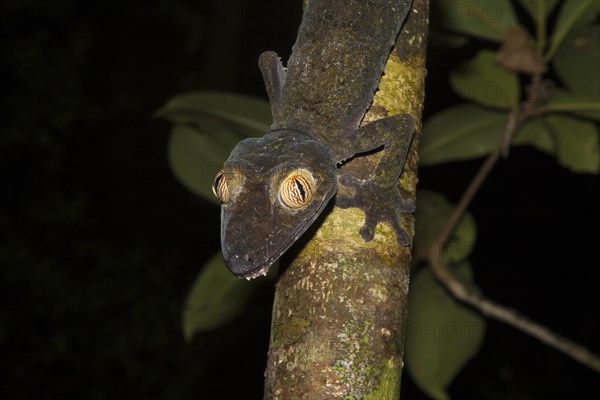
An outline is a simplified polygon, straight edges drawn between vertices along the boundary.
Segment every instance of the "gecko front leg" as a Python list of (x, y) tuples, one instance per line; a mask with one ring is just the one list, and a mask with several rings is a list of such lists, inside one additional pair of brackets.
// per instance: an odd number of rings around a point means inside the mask
[(413, 213), (415, 206), (413, 200), (403, 198), (398, 187), (398, 179), (402, 171), (415, 128), (415, 122), (409, 114), (400, 114), (378, 120), (362, 127), (357, 131), (355, 139), (362, 153), (384, 145), (384, 153), (379, 163), (371, 177), (365, 180), (357, 178), (349, 174), (341, 174), (338, 181), (343, 185), (354, 189), (353, 195), (338, 195), (336, 199), (336, 206), (343, 208), (357, 207), (365, 212), (365, 223), (359, 232), (365, 241), (372, 241), (377, 223), (382, 222), (389, 222), (396, 234), (397, 242), (402, 246), (408, 246), (410, 242), (409, 236), (400, 225), (400, 213)]
[(284, 68), (278, 55), (272, 51), (266, 51), (261, 54), (259, 58), (259, 68), (261, 71), (270, 102), (273, 120), (272, 129), (276, 129), (281, 126), (283, 120), (281, 98), (283, 87), (285, 85), (286, 75), (285, 68)]

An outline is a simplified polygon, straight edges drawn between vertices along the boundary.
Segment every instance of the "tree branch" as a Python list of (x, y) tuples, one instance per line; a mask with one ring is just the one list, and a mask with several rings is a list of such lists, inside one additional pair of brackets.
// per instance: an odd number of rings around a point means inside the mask
[[(395, 400), (399, 398), (401, 376), (403, 365), (404, 327), (406, 319), (411, 248), (399, 246), (392, 228), (386, 224), (379, 224), (373, 240), (366, 243), (358, 233), (364, 222), (364, 213), (356, 208), (342, 209), (333, 207), (311, 238), (300, 250), (278, 280), (274, 301), (271, 334), (265, 378), (265, 399), (306, 399), (361, 398)], [(419, 122), (423, 104), (425, 72), (425, 46), (428, 21), (428, 0), (415, 0), (409, 17), (390, 56), (377, 94), (365, 121), (369, 121), (406, 111)], [(417, 133), (404, 169), (401, 186), (407, 197), (416, 197)], [(364, 157), (359, 157), (346, 164), (343, 168), (372, 167), (377, 164), (377, 153)], [(402, 223), (407, 232), (413, 232), (413, 216), (404, 216)]]
[[(510, 308), (498, 304), (471, 290), (452, 275), (447, 266), (440, 261), (441, 257), (440, 253), (463, 216), (472, 200), (501, 156), (506, 155), (509, 145), (521, 126), (529, 119), (542, 113), (541, 109), (534, 107), (538, 100), (523, 102), (521, 109), (515, 109), (509, 115), (504, 136), (499, 144), (485, 160), (462, 196), (456, 208), (432, 245), (433, 250), (426, 258), (433, 274), (447, 289), (456, 298), (474, 307), (484, 315), (503, 322), (545, 343), (595, 371), (600, 373), (600, 358), (583, 346), (566, 338)], [(538, 86), (542, 84), (539, 76), (534, 76), (533, 84)], [(534, 88), (530, 93), (537, 93)]]

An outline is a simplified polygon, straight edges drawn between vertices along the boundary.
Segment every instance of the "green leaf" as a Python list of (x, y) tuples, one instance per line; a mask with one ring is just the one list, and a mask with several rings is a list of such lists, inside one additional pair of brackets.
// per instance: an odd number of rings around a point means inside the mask
[(596, 99), (600, 98), (600, 54), (600, 25), (586, 26), (576, 29), (568, 35), (564, 42), (558, 51), (553, 61), (553, 66), (563, 82), (574, 94), (578, 95), (587, 96)]
[(484, 105), (499, 108), (510, 108), (517, 105), (521, 96), (519, 81), (516, 73), (510, 72), (499, 65), (496, 61), (495, 53), (489, 50), (482, 50), (472, 59), (466, 62), (451, 72), (449, 77), (450, 83), (456, 93), (468, 100), (474, 101)]
[(177, 96), (173, 98), (162, 108), (157, 111), (156, 115), (178, 124), (196, 124), (203, 121), (207, 115), (213, 117), (239, 125), (248, 129), (265, 133), (270, 129), (272, 119), (269, 104), (260, 98), (234, 93), (206, 92), (195, 92)]
[(540, 117), (541, 118), (535, 118), (528, 121), (523, 125), (511, 144), (516, 146), (520, 145), (531, 145), (537, 148), (539, 150), (554, 155), (556, 144), (552, 135), (544, 118)]
[(498, 145), (504, 132), (507, 118), (507, 113), (487, 109), (473, 104), (462, 104), (445, 110), (435, 115), (426, 121), (420, 144), (420, 162), (422, 166), (433, 165), (447, 162), (477, 158), (485, 155)]
[(506, 31), (511, 27), (515, 25), (517, 20), (511, 4), (509, 0), (485, 0), (473, 1), (451, 0), (443, 0), (439, 4), (442, 19), (442, 23), (444, 28), (464, 34), (496, 42), (501, 42)]
[(547, 122), (551, 131), (554, 135), (557, 142), (556, 156), (560, 164), (574, 172), (579, 173), (589, 173), (598, 174), (600, 167), (600, 148), (599, 137), (600, 133), (596, 124), (579, 119), (565, 116), (552, 115), (547, 117)]
[(591, 96), (581, 95), (576, 95), (570, 92), (561, 89), (557, 89), (553, 92), (552, 96), (546, 105), (545, 110), (549, 112), (573, 114), (585, 118), (600, 121), (600, 97), (595, 98)]
[(559, 13), (551, 40), (549, 49), (545, 57), (546, 61), (551, 60), (562, 43), (573, 28), (579, 27), (594, 22), (600, 13), (600, 2), (597, 0), (568, 0), (563, 2)]
[(191, 341), (195, 333), (214, 330), (228, 323), (238, 316), (244, 309), (250, 296), (260, 282), (255, 280), (250, 282), (235, 277), (225, 267), (221, 254), (217, 252), (206, 264), (196, 278), (189, 292), (184, 306), (182, 324), (183, 333), (186, 341)]
[[(494, 111), (470, 104), (463, 104), (438, 113), (426, 121), (420, 145), (421, 166), (433, 165), (446, 162), (476, 158), (485, 155), (498, 146), (504, 132), (507, 117), (505, 113)], [(594, 123), (564, 115), (552, 114), (530, 120), (523, 126), (513, 142), (513, 145), (524, 145), (529, 144), (556, 157), (559, 163), (574, 172), (583, 173), (599, 173), (598, 128)]]
[(168, 159), (171, 169), (178, 181), (190, 190), (204, 199), (219, 205), (219, 203), (212, 191), (212, 182), (213, 178), (220, 168), (239, 139), (228, 127), (217, 120), (213, 120), (214, 125), (217, 130), (212, 132), (219, 132), (218, 141), (216, 135), (210, 136), (206, 134), (199, 133), (197, 129), (188, 126), (178, 125), (172, 130), (168, 146)]
[(514, 145), (530, 144), (541, 150), (555, 157), (560, 164), (576, 173), (598, 173), (600, 168), (600, 155), (598, 149), (600, 149), (599, 138), (600, 133), (596, 124), (583, 120), (563, 115), (549, 115), (531, 120), (525, 124), (513, 142)]
[(558, 2), (558, 0), (518, 0), (531, 17), (534, 22), (538, 23), (545, 20), (546, 18), (552, 11)]
[[(429, 269), (420, 269), (411, 280), (411, 288), (409, 296), (409, 309), (407, 322), (406, 361), (407, 369), (413, 380), (421, 390), (434, 399), (449, 399), (446, 389), (455, 377), (467, 363), (471, 359), (478, 353), (485, 334), (486, 322), (481, 316), (457, 301), (435, 281)], [(468, 262), (464, 262), (452, 271), (456, 277), (473, 288), (471, 267)]]
[(176, 124), (172, 131), (168, 148), (169, 164), (175, 176), (185, 187), (209, 201), (219, 204), (212, 192), (212, 180), (235, 145), (244, 138), (261, 136), (270, 129), (271, 115), (268, 103), (261, 99), (233, 93), (197, 92), (174, 97), (155, 114)]
[(521, 5), (523, 6), (533, 20), (536, 27), (536, 35), (537, 45), (539, 49), (543, 49), (545, 47), (547, 23), (547, 18), (558, 2), (558, 0), (520, 0)]
[[(435, 240), (447, 222), (455, 207), (453, 204), (449, 203), (446, 197), (439, 193), (435, 192), (422, 190), (417, 193), (417, 205), (415, 218), (416, 224), (415, 228), (416, 236), (416, 254), (418, 258), (424, 258), (432, 252), (438, 250), (431, 247), (431, 243)], [(452, 234), (451, 238), (445, 246), (441, 254), (442, 260), (445, 264), (461, 262), (470, 256), (475, 245), (477, 230), (475, 220), (471, 213), (466, 212)]]

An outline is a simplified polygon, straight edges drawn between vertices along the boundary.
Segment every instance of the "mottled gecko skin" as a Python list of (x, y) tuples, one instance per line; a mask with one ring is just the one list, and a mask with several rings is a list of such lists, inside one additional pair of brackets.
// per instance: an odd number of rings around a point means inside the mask
[[(311, 225), (336, 193), (338, 183), (353, 188), (354, 195), (337, 196), (336, 207), (360, 207), (366, 214), (365, 224), (360, 232), (365, 241), (372, 240), (376, 223), (385, 221), (393, 225), (399, 245), (408, 246), (409, 238), (399, 224), (400, 213), (414, 211), (414, 203), (401, 197), (398, 187), (398, 178), (402, 170), (415, 125), (409, 114), (394, 115), (360, 127), (360, 123), (372, 101), (388, 56), (403, 22), (410, 9), (411, 0), (310, 0), (305, 10), (296, 42), (285, 70), (276, 54), (272, 52), (262, 53), (259, 62), (271, 103), (273, 118), (272, 130), (262, 137), (246, 139), (238, 144), (215, 179), (214, 188), (222, 203), (221, 241), (225, 264), (235, 276), (250, 278), (265, 274), (267, 270)], [(337, 166), (353, 156), (380, 148), (384, 149), (383, 157), (370, 179), (362, 180), (346, 174), (339, 176)]]

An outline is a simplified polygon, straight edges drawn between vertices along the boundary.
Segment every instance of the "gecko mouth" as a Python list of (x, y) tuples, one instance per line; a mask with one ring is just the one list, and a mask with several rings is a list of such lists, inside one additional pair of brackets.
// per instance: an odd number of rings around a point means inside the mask
[(240, 277), (250, 280), (254, 279), (260, 276), (266, 276), (266, 275), (272, 264), (273, 263), (271, 263), (266, 266), (260, 269), (256, 272), (248, 274), (249, 275), (241, 275)]

